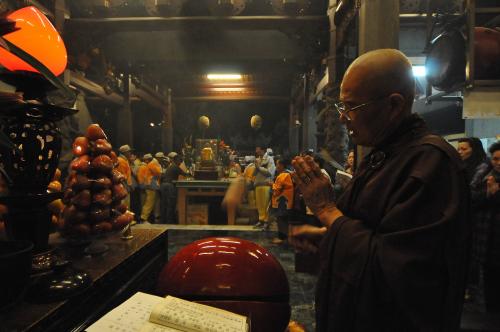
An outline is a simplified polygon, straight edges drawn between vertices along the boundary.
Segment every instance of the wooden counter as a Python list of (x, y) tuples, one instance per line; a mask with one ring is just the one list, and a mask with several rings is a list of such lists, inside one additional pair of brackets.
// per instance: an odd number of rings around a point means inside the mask
[[(232, 180), (180, 180), (175, 183), (177, 190), (177, 205), (179, 220), (179, 224), (186, 224), (186, 213), (189, 197), (209, 197), (218, 196), (223, 197), (225, 194)], [(234, 208), (227, 210), (227, 225), (234, 225), (236, 212)]]
[(0, 332), (35, 331), (82, 331), (105, 313), (138, 291), (154, 293), (159, 272), (167, 260), (167, 234), (166, 229), (140, 227), (132, 230), (134, 238), (126, 241), (121, 239), (119, 234), (113, 235), (107, 238), (96, 240), (106, 244), (110, 249), (100, 256), (93, 257), (84, 255), (82, 248), (75, 248), (67, 247), (65, 242), (56, 235), (52, 237), (50, 243), (55, 246), (57, 251), (71, 261), (74, 268), (87, 272), (93, 280), (92, 286), (78, 295), (63, 301), (43, 304), (35, 304), (24, 301), (8, 311), (0, 313)]

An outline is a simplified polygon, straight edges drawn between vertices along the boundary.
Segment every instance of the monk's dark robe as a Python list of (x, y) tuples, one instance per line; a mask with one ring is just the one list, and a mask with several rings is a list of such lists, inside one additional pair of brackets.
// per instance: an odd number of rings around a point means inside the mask
[(465, 172), (456, 151), (440, 137), (429, 134), (422, 119), (413, 114), (383, 145), (374, 149), (362, 162), (354, 177), (337, 203), (344, 216), (339, 218), (329, 229), (320, 247), (322, 265), (317, 288), (316, 305), (317, 331), (457, 331), (459, 327), (465, 281), (466, 255), (469, 248), (469, 203)]

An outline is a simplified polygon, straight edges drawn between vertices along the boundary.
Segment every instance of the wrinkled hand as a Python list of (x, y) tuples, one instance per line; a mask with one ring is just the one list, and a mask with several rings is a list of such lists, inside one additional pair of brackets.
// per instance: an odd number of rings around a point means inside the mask
[(493, 176), (489, 176), (486, 183), (487, 185), (487, 190), (486, 192), (488, 197), (491, 196), (495, 195), (499, 190), (499, 184), (495, 179)]
[(288, 241), (294, 248), (300, 251), (310, 252), (314, 253), (318, 251), (319, 244), (327, 230), (327, 227), (317, 227), (305, 224), (307, 225), (291, 226), (290, 228)]
[(303, 196), (305, 203), (324, 225), (327, 226), (337, 218), (342, 215), (342, 211), (338, 210), (334, 201), (334, 190), (330, 181), (321, 171), (319, 167), (309, 155), (305, 157), (295, 157), (292, 162), (295, 171), (292, 175), (294, 182), (299, 188)]

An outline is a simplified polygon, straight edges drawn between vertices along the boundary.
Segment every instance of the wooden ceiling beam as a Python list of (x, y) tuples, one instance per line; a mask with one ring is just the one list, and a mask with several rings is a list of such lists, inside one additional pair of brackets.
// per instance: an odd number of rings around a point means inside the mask
[(171, 99), (175, 102), (195, 102), (218, 101), (276, 101), (287, 102), (290, 100), (290, 96), (268, 95), (247, 95), (241, 94), (243, 95), (224, 95), (202, 96), (194, 96), (178, 97), (174, 97)]
[(178, 17), (123, 17), (101, 18), (71, 18), (66, 21), (65, 26), (68, 29), (83, 29), (91, 27), (93, 30), (100, 29), (109, 33), (131, 31), (152, 31), (183, 30), (196, 27), (204, 29), (217, 27), (218, 28), (237, 30), (278, 30), (290, 28), (297, 28), (301, 29), (308, 28), (312, 29), (327, 28), (329, 23), (326, 15), (318, 16), (299, 16), (295, 17), (287, 16), (232, 16), (226, 17), (204, 16)]

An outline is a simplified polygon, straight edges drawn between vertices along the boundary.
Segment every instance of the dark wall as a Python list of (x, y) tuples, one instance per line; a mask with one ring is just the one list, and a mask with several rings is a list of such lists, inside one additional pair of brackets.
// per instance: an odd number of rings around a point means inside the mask
[[(231, 102), (225, 101), (223, 102), (182, 102), (176, 103), (174, 118), (174, 145), (178, 150), (185, 140), (191, 137), (194, 144), (196, 138), (217, 138), (222, 139), (233, 148), (241, 152), (253, 153), (256, 145), (271, 147), (278, 152), (288, 147), (288, 102), (251, 102), (239, 101)], [(261, 129), (253, 130), (250, 125), (250, 118), (255, 114), (260, 115), (263, 120)], [(203, 115), (210, 117), (210, 127), (204, 131), (198, 127), (198, 118)]]
[[(120, 114), (121, 107), (117, 105), (113, 104), (97, 99), (93, 99), (87, 98), (86, 102), (91, 118), (92, 123), (96, 123), (100, 125), (103, 129), (107, 135), (108, 139), (115, 149), (117, 150), (119, 142), (115, 139), (118, 137), (117, 132), (119, 130), (116, 119)], [(85, 134), (87, 128), (81, 128), (81, 134)]]
[[(140, 154), (145, 153), (155, 153), (161, 151), (161, 127), (162, 115), (160, 110), (152, 107), (143, 102), (134, 102), (131, 107), (132, 111), (133, 127), (134, 128), (133, 137), (134, 141), (133, 146)], [(154, 123), (153, 127), (149, 124)]]
[[(274, 148), (276, 154), (288, 150), (288, 125), (289, 117), (288, 102), (267, 102), (225, 101), (223, 102), (176, 102), (173, 117), (174, 135), (174, 150), (180, 151), (184, 141), (190, 139), (194, 145), (196, 138), (212, 138), (223, 139), (228, 145), (242, 153), (253, 153), (256, 145)], [(133, 126), (133, 147), (140, 153), (153, 153), (161, 151), (161, 126), (162, 116), (160, 110), (152, 108), (143, 102), (134, 102), (132, 106)], [(117, 131), (122, 129), (117, 127), (117, 119), (120, 115), (120, 109), (104, 107), (102, 103), (91, 103), (89, 107), (94, 122), (99, 123), (106, 132), (112, 144), (117, 147), (130, 142), (119, 143), (115, 141)], [(261, 128), (257, 130), (250, 128), (250, 118), (255, 114), (260, 115), (263, 119)], [(210, 127), (204, 131), (198, 125), (198, 118), (203, 115), (210, 117)]]

